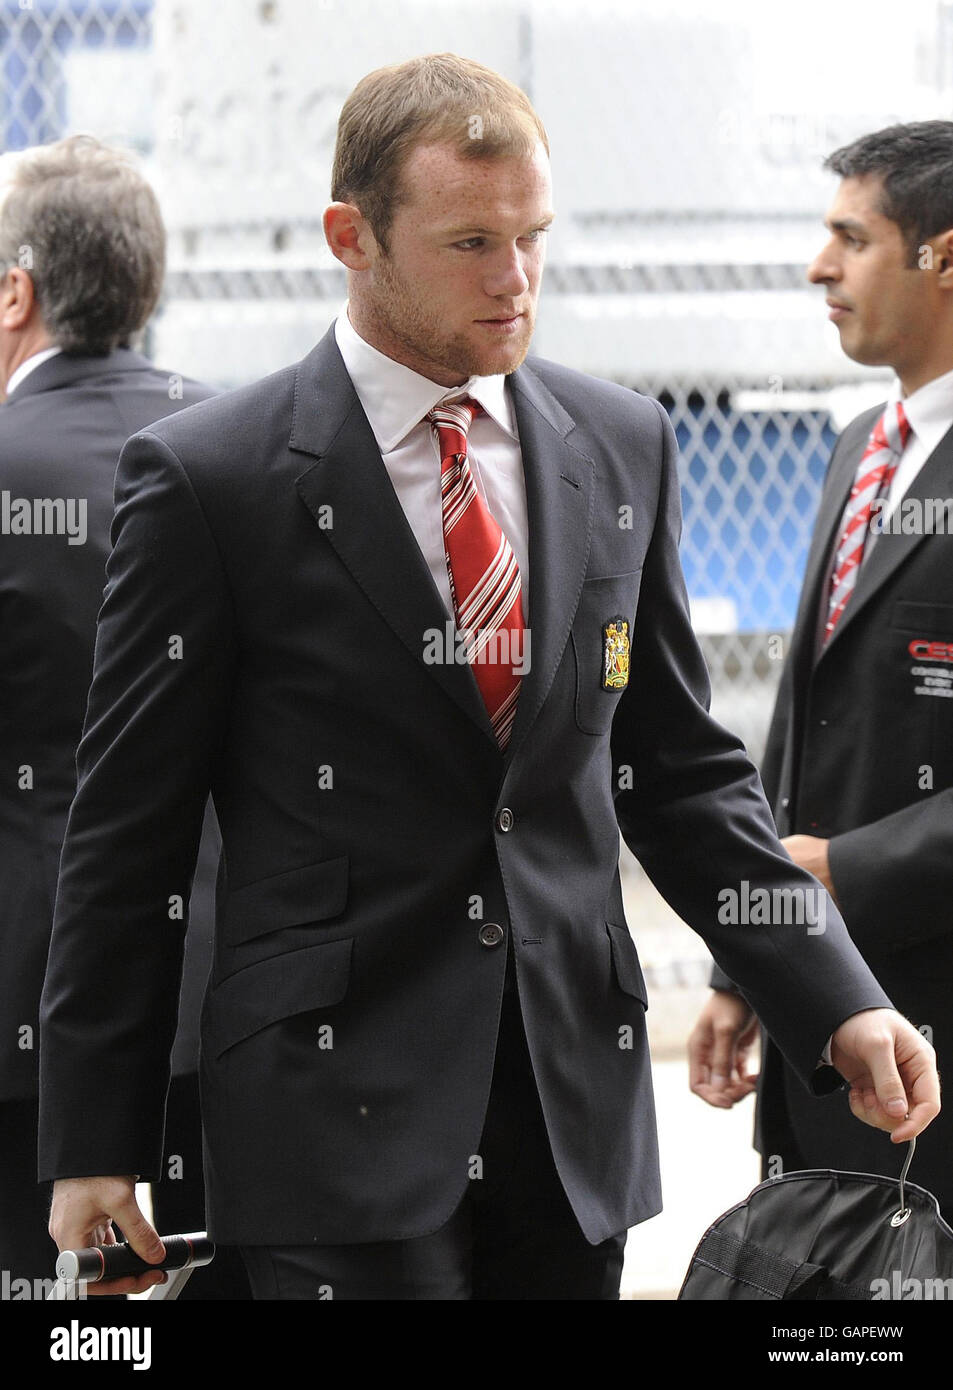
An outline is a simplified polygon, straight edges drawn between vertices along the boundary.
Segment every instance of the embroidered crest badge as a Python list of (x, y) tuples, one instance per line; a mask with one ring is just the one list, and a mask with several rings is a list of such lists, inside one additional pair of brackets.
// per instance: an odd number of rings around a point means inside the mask
[(603, 688), (610, 691), (622, 690), (627, 687), (629, 676), (630, 651), (629, 624), (622, 616), (615, 616), (604, 625), (603, 676)]

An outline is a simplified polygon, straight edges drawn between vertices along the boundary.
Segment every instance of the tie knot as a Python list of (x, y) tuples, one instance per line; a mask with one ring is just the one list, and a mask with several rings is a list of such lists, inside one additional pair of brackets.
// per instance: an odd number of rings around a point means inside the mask
[(441, 454), (452, 453), (465, 453), (467, 437), (472, 421), (480, 410), (479, 404), (469, 396), (458, 400), (441, 402), (428, 413), (427, 417), (441, 447)]
[(877, 440), (881, 447), (886, 447), (899, 456), (904, 450), (911, 433), (911, 427), (903, 407), (902, 402), (898, 401), (894, 407), (888, 405), (877, 427), (883, 438)]
[(905, 448), (912, 428), (905, 413), (902, 403), (898, 401), (897, 406), (897, 416), (900, 446), (901, 450)]

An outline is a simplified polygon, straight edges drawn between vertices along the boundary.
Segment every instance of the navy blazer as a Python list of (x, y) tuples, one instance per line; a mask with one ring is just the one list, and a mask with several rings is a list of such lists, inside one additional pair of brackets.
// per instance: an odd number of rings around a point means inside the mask
[[(0, 753), (0, 1100), (37, 1094), (38, 1011), (52, 922), (57, 873), (67, 813), (76, 785), (75, 753), (81, 734), (93, 661), (93, 647), (110, 545), (114, 479), (121, 447), (131, 432), (214, 394), (211, 389), (159, 370), (137, 352), (121, 349), (104, 356), (58, 355), (33, 368), (0, 411)], [(199, 1010), (210, 958), (212, 897), (218, 854), (213, 816), (202, 851), (175, 1064), (176, 1072), (196, 1070)], [(97, 1008), (109, 1008), (112, 986), (108, 971), (92, 985)], [(33, 505), (46, 499), (58, 506), (47, 514)]]
[[(624, 388), (533, 359), (510, 376), (525, 473), (529, 526), (531, 660), (507, 753), (501, 755), (469, 666), (433, 663), (427, 633), (448, 619), (330, 332), (300, 364), (159, 424), (127, 443), (117, 477), (117, 518), (76, 795), (66, 838), (43, 1007), (41, 1175), (156, 1174), (182, 939), (165, 906), (190, 876), (203, 806), (211, 788), (224, 840), (213, 969), (203, 1017), (201, 1070), (210, 1230), (230, 1243), (329, 1243), (419, 1237), (447, 1221), (470, 1182), (490, 1089), (508, 945), (513, 952), (527, 1039), (556, 1165), (585, 1236), (594, 1243), (656, 1213), (660, 1197), (643, 979), (623, 911), (618, 869), (619, 829), (668, 899), (743, 984), (806, 1084), (831, 1030), (856, 1009), (888, 1002), (831, 910), (822, 935), (794, 926), (725, 925), (719, 918), (720, 891), (743, 880), (814, 891), (779, 848), (759, 780), (740, 743), (708, 716), (708, 677), (692, 631), (677, 552), (679, 504), (675, 437), (661, 406)], [(631, 670), (626, 688), (605, 687), (606, 626), (629, 623)], [(107, 1014), (91, 1006), (89, 982), (108, 970), (116, 1006)]]
[[(901, 1012), (928, 1035), (937, 1051), (940, 1074), (953, 1068), (953, 658), (953, 430), (949, 431), (926, 462), (863, 561), (854, 593), (830, 640), (818, 655), (817, 631), (833, 553), (853, 478), (882, 405), (857, 417), (843, 432), (832, 456), (811, 544), (799, 608), (767, 743), (762, 776), (781, 835), (801, 833), (828, 838), (832, 881), (851, 936)], [(882, 1134), (854, 1122), (845, 1105), (811, 1099), (770, 1041), (765, 1050), (759, 1094), (757, 1143), (763, 1154), (784, 1156), (792, 1139), (807, 1165), (899, 1174), (907, 1146), (893, 1147)], [(935, 1193), (949, 1218), (953, 1210), (953, 1114), (947, 1106), (919, 1139), (910, 1178)], [(933, 516), (934, 530), (915, 529)]]

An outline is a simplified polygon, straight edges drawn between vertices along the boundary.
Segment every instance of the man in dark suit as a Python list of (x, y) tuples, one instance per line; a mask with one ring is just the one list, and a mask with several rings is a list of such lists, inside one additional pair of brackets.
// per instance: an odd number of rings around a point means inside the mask
[[(939, 1101), (929, 1045), (893, 1011), (830, 909), (825, 933), (719, 925), (718, 893), (751, 878), (798, 897), (821, 891), (780, 849), (754, 772), (738, 742), (709, 718), (707, 674), (691, 631), (677, 555), (678, 497), (674, 435), (657, 402), (526, 355), (532, 332), (551, 202), (546, 134), (524, 94), (490, 70), (451, 55), (433, 55), (369, 74), (342, 109), (326, 237), (349, 273), (349, 308), (302, 363), (134, 436), (119, 463), (115, 535), (80, 767), (63, 860), (43, 1007), (42, 1172), (57, 1180), (51, 1229), (62, 1246), (106, 1236), (115, 1217), (144, 1258), (162, 1258), (156, 1234), (134, 1206), (133, 1181), (157, 1166), (181, 942), (161, 906), (189, 878), (203, 801), (211, 787), (224, 841), (212, 974), (203, 1017), (202, 1082), (212, 1234), (242, 1246), (256, 1298), (617, 1298), (626, 1228), (660, 1209), (643, 975), (623, 914), (618, 868), (618, 826), (663, 891), (752, 992), (805, 1085), (841, 1084), (820, 1062), (824, 1045), (875, 1121), (902, 1137), (927, 1124)], [(108, 961), (121, 1003), (107, 1018), (91, 1010), (87, 984)], [(148, 1288), (153, 1273), (114, 1286)]]
[[(824, 285), (845, 353), (860, 363), (891, 366), (898, 376), (887, 402), (863, 413), (844, 430), (832, 457), (815, 526), (796, 623), (772, 721), (763, 768), (764, 783), (785, 848), (833, 893), (855, 943), (900, 1010), (934, 1042), (941, 1066), (953, 1064), (950, 1011), (953, 971), (953, 534), (953, 122), (933, 121), (888, 128), (837, 151), (826, 163), (842, 180), (827, 220), (831, 238), (807, 271), (812, 283)], [(803, 1167), (828, 1167), (897, 1174), (905, 1155), (874, 1130), (856, 1125), (838, 1100), (809, 1097), (775, 1045), (767, 1039), (758, 1098), (757, 1139), (767, 1176)], [(753, 1012), (724, 975), (716, 971), (714, 992), (692, 1037), (693, 1083), (715, 1104), (730, 1105), (754, 1086), (746, 1058), (757, 1027)], [(949, 1220), (953, 1217), (953, 1128), (947, 1113), (921, 1139), (910, 1177), (935, 1192)]]
[[(0, 218), (0, 398), (0, 621), (4, 658), (0, 668), (0, 741), (5, 769), (0, 787), (0, 1200), (0, 1266), (14, 1279), (51, 1278), (56, 1249), (45, 1228), (50, 1191), (36, 1183), (38, 1009), (49, 941), (60, 849), (76, 780), (75, 761), (92, 669), (96, 616), (102, 600), (117, 459), (129, 433), (214, 394), (210, 389), (155, 368), (128, 344), (152, 315), (163, 279), (165, 235), (155, 194), (123, 155), (88, 137), (78, 137), (17, 156), (11, 162)], [(175, 1050), (163, 1182), (155, 1190), (155, 1211), (165, 1230), (203, 1228), (204, 1203), (197, 1081), (198, 1013), (211, 958), (212, 896), (220, 843), (211, 810), (192, 902), (192, 925)], [(114, 984), (107, 969), (93, 988), (96, 1009), (112, 1008)], [(191, 1292), (212, 1284), (212, 1271), (195, 1280)], [(189, 901), (169, 906), (184, 919)]]

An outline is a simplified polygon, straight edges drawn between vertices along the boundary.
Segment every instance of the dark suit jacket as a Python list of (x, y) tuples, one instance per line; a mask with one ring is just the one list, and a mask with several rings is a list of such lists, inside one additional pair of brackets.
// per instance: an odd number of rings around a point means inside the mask
[[(718, 923), (718, 891), (743, 879), (812, 887), (779, 849), (757, 777), (740, 744), (707, 715), (708, 678), (691, 630), (677, 553), (679, 501), (674, 434), (660, 405), (622, 388), (537, 360), (511, 376), (528, 498), (531, 657), (508, 750), (501, 756), (469, 666), (427, 664), (427, 631), (448, 619), (398, 500), (331, 333), (298, 365), (158, 425), (128, 442), (118, 471), (116, 529), (76, 796), (67, 833), (44, 1002), (41, 1170), (47, 1176), (156, 1171), (181, 945), (163, 904), (190, 873), (203, 803), (211, 786), (224, 840), (213, 971), (204, 1012), (202, 1074), (210, 1229), (226, 1243), (336, 1243), (419, 1236), (444, 1224), (468, 1188), (490, 1088), (507, 953), (488, 922), (512, 945), (530, 1052), (557, 1166), (584, 1233), (594, 1243), (657, 1212), (660, 1202), (643, 977), (623, 913), (618, 870), (618, 827), (670, 901), (743, 981), (806, 1083), (831, 1029), (853, 1010), (886, 1000), (833, 915), (825, 936)], [(625, 692), (603, 689), (604, 626), (619, 615), (632, 624), (631, 678)], [(87, 981), (108, 971), (118, 1003), (108, 1015), (91, 1009)], [(169, 634), (182, 636), (182, 659), (169, 660)]]
[[(953, 1065), (953, 699), (927, 692), (953, 687), (926, 683), (953, 671), (953, 534), (897, 534), (885, 529), (865, 556), (852, 598), (819, 659), (817, 637), (821, 608), (843, 512), (869, 433), (884, 407), (880, 406), (856, 418), (843, 433), (832, 456), (807, 563), (799, 609), (769, 735), (763, 770), (764, 785), (781, 835), (800, 833), (829, 838), (832, 880), (849, 932), (896, 1005), (917, 1026), (925, 1025), (938, 1053), (941, 1075)], [(843, 1101), (811, 1099), (771, 1043), (767, 1045), (759, 1096), (758, 1145), (763, 1154), (785, 1154), (792, 1136), (807, 1165), (897, 1174), (907, 1151), (852, 1119)], [(947, 1107), (919, 1140), (910, 1178), (934, 1191), (943, 1203), (953, 1204), (953, 1115)], [(953, 430), (923, 466), (904, 499), (953, 498)], [(953, 511), (943, 524), (953, 532)]]
[[(97, 612), (101, 606), (113, 505), (113, 486), (120, 449), (131, 432), (214, 393), (197, 383), (170, 378), (137, 353), (120, 349), (105, 357), (57, 356), (37, 366), (0, 409), (0, 493), (8, 494), (0, 525), (13, 532), (18, 499), (71, 499), (87, 503), (84, 543), (70, 544), (67, 535), (0, 534), (0, 760), (0, 912), (0, 1100), (37, 1094), (38, 1010), (52, 921), (56, 878), (67, 813), (76, 785), (75, 751), (80, 738), (92, 666)], [(210, 897), (217, 859), (214, 824), (202, 849), (206, 867), (196, 890), (206, 896), (205, 913), (198, 911), (175, 1063), (177, 1070), (196, 1069), (198, 1008), (207, 975), (211, 933)], [(108, 971), (93, 985), (97, 1008), (109, 1008), (112, 986)]]

